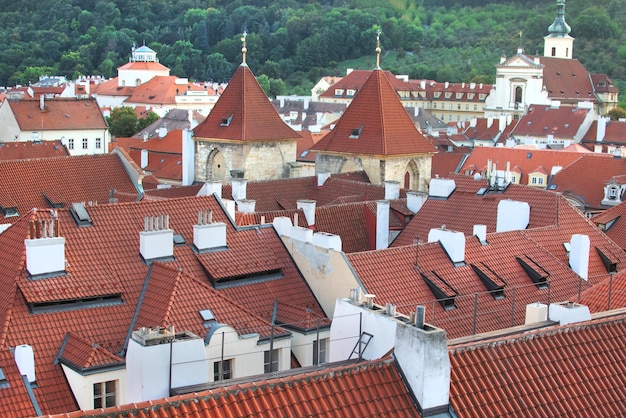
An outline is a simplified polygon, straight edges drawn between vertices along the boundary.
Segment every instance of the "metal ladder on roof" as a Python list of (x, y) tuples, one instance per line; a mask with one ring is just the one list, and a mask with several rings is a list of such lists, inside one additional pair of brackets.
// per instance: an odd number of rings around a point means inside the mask
[(362, 360), (363, 353), (369, 344), (374, 335), (366, 332), (362, 332), (350, 355), (349, 354), (348, 360), (350, 360), (354, 354), (358, 354), (358, 361)]

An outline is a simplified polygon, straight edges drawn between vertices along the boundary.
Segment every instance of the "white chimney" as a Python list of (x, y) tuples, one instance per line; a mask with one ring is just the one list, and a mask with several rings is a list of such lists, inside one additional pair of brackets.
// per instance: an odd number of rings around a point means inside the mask
[(316, 246), (332, 250), (338, 251), (342, 251), (342, 244), (341, 237), (338, 235), (322, 232), (314, 232), (312, 239), (312, 244), (316, 245)]
[(302, 209), (307, 222), (309, 226), (315, 225), (316, 200), (311, 200), (301, 199), (297, 201), (297, 209)]
[(587, 235), (579, 234), (574, 234), (571, 238), (570, 243), (569, 264), (573, 271), (583, 279), (588, 281), (589, 251), (590, 253), (590, 240)]
[(222, 199), (221, 201), (224, 206), (225, 206), (227, 214), (228, 214), (230, 218), (234, 221), (235, 217), (235, 210), (236, 206), (235, 201), (226, 199)]
[(487, 119), (487, 128), (490, 128), (492, 126), (493, 122), (493, 117), (489, 116)]
[(385, 195), (384, 199), (387, 200), (394, 200), (399, 199), (400, 193), (400, 183), (396, 181), (385, 181), (384, 183), (385, 191)]
[(506, 128), (507, 124), (506, 122), (507, 120), (507, 116), (505, 115), (499, 115), (499, 132), (503, 132)]
[(600, 116), (597, 121), (596, 140), (598, 142), (600, 142), (604, 140), (606, 132), (606, 127), (609, 122), (610, 118), (608, 117), (604, 117)]
[(447, 89), (448, 89), (449, 85), (449, 82), (447, 81), (445, 82), (444, 83), (444, 88)]
[(525, 322), (526, 325), (533, 324), (539, 322), (546, 321), (548, 317), (548, 306), (539, 302), (536, 302), (531, 304), (526, 305), (526, 309)]
[(561, 102), (557, 100), (552, 100), (550, 104), (550, 108), (555, 109), (559, 109), (560, 107)]
[(472, 90), (476, 88), (476, 83), (474, 82), (470, 82), (470, 89), (472, 89)]
[(419, 211), (426, 201), (428, 196), (424, 192), (410, 191), (407, 194), (407, 207), (411, 212), (415, 213), (419, 212)]
[(26, 263), (27, 272), (32, 276), (44, 275), (63, 272), (65, 271), (65, 238), (58, 236), (59, 232), (58, 220), (53, 219), (48, 221), (43, 220), (29, 221), (30, 231), (30, 238), (25, 239)]
[(300, 226), (295, 225), (289, 229), (288, 234), (289, 237), (297, 241), (308, 243), (312, 243), (313, 239), (314, 232), (312, 229), (300, 227)]
[(148, 166), (148, 161), (149, 157), (148, 150), (146, 149), (141, 149), (141, 168), (144, 169)]
[(435, 242), (439, 241), (451, 260), (455, 264), (464, 262), (465, 244), (465, 238), (464, 233), (445, 229), (445, 226), (438, 228), (434, 228), (429, 231), (428, 242)]
[(208, 210), (209, 211), (198, 211), (198, 223), (192, 227), (194, 234), (193, 239), (194, 245), (198, 251), (202, 251), (219, 248), (224, 248), (227, 246), (226, 233), (226, 224), (221, 222), (212, 222), (212, 211)]
[(481, 243), (486, 243), (487, 226), (485, 225), (480, 225), (478, 224), (473, 226), (473, 235), (476, 236)]
[(515, 201), (510, 199), (500, 200), (498, 204), (497, 215), (496, 232), (503, 232), (526, 229), (529, 224), (530, 211), (530, 207), (527, 202)]
[(40, 94), (40, 110), (45, 110), (45, 99), (43, 94)]
[(183, 185), (190, 185), (194, 182), (195, 158), (195, 144), (193, 138), (193, 131), (190, 129), (184, 129), (182, 135), (182, 182)]
[(506, 122), (507, 126), (511, 124), (512, 120), (512, 114), (508, 113), (506, 116)]
[(237, 205), (239, 212), (246, 213), (254, 213), (255, 211), (256, 200), (245, 199), (237, 201)]
[(591, 316), (589, 308), (587, 306), (571, 302), (564, 302), (560, 303), (550, 303), (548, 316), (551, 321), (558, 321), (560, 325), (566, 325), (568, 324), (591, 320)]
[(126, 398), (128, 402), (140, 402), (162, 398), (170, 396), (170, 388), (174, 388), (208, 383), (208, 370), (206, 366), (207, 359), (203, 339), (189, 332), (175, 333), (173, 327), (163, 328), (142, 328), (132, 333), (132, 337), (129, 341), (126, 357), (127, 394)]
[(317, 187), (322, 187), (329, 178), (330, 178), (331, 174), (330, 172), (317, 172)]
[(291, 219), (288, 217), (275, 217), (272, 222), (274, 228), (279, 236), (289, 236), (290, 231), (293, 226)]
[(410, 389), (419, 405), (419, 409), (424, 412), (424, 416), (447, 413), (449, 408), (450, 376), (451, 372), (446, 333), (443, 329), (425, 324), (421, 327), (410, 324), (399, 322), (396, 328), (394, 355), (400, 367)]
[(221, 181), (206, 181), (201, 188), (197, 195), (198, 196), (205, 196), (216, 195), (220, 200), (222, 196), (222, 185)]
[(169, 228), (169, 215), (161, 215), (159, 216), (146, 216), (144, 219), (144, 230), (140, 232), (140, 253), (144, 260), (150, 260), (169, 257), (173, 257), (174, 253), (173, 235), (174, 231)]
[(232, 179), (232, 198), (236, 201), (245, 200), (246, 196), (247, 180), (245, 179)]
[(506, 61), (506, 55), (502, 54), (500, 58), (500, 64), (504, 64)]
[(447, 199), (452, 193), (456, 188), (455, 180), (451, 179), (437, 178), (432, 178), (430, 182), (429, 191), (429, 197), (440, 198)]
[(477, 123), (477, 118), (474, 116), (472, 116), (470, 120), (470, 122), (469, 127), (474, 128), (476, 127)]
[(29, 345), (23, 344), (15, 347), (14, 353), (15, 361), (17, 365), (20, 375), (26, 376), (29, 383), (32, 383), (36, 381), (34, 354), (32, 347)]
[(388, 248), (389, 242), (389, 211), (390, 205), (388, 200), (376, 200), (377, 205), (376, 214), (376, 250)]
[(426, 80), (420, 80), (420, 89), (425, 90), (426, 86)]

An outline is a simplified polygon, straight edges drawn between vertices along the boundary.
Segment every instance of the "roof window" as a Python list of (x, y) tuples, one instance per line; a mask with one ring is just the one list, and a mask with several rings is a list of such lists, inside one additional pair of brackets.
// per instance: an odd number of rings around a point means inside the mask
[(356, 129), (352, 129), (351, 134), (349, 137), (350, 138), (359, 138), (360, 135), (363, 129), (363, 125), (360, 126), (360, 127)]
[(222, 121), (220, 124), (220, 126), (226, 127), (229, 126), (232, 120), (233, 116), (233, 114), (231, 114), (227, 117), (222, 119)]

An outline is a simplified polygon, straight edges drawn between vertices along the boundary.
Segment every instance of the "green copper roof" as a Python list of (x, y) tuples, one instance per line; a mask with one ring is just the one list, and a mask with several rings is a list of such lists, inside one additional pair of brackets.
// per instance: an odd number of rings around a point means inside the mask
[(565, 18), (565, 0), (557, 0), (557, 10), (556, 17), (553, 23), (548, 27), (549, 35), (547, 36), (554, 37), (564, 37), (568, 35), (571, 31), (571, 27), (566, 23)]

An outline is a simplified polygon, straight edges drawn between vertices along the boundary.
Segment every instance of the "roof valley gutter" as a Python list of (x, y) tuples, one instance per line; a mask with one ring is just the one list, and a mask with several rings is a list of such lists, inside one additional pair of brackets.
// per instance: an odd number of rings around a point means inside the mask
[(141, 293), (138, 299), (134, 315), (129, 326), (129, 328), (123, 347), (119, 354), (121, 357), (125, 357), (125, 356), (132, 333), (138, 318), (139, 313), (145, 296), (150, 279), (151, 273), (154, 263), (149, 265), (149, 266)]

